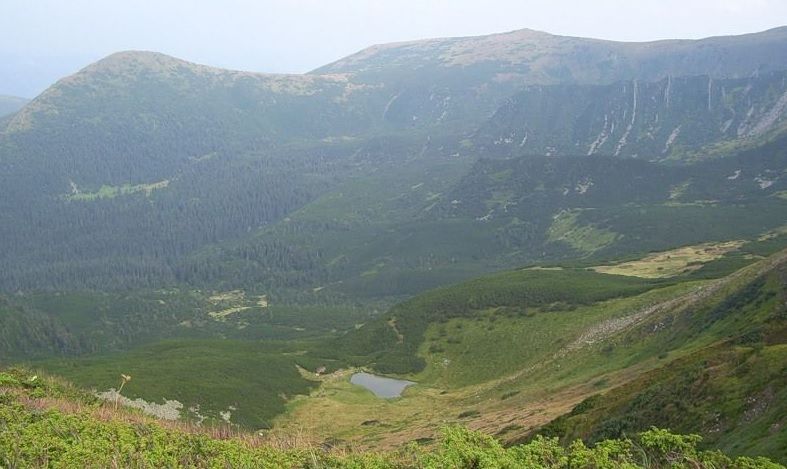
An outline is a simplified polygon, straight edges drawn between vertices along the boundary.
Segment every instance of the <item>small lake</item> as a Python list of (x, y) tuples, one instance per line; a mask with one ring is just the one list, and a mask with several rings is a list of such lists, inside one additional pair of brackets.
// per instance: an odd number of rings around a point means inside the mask
[(415, 384), (415, 382), (384, 377), (364, 372), (360, 372), (352, 375), (350, 383), (361, 386), (373, 392), (377, 397), (384, 398), (391, 398), (400, 397), (404, 389), (408, 386)]

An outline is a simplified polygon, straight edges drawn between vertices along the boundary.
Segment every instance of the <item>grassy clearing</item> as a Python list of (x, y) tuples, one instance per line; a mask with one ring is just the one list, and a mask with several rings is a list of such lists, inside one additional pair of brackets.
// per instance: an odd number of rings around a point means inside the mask
[(780, 236), (787, 235), (787, 224), (768, 231), (759, 237), (756, 241), (765, 241), (777, 238)]
[(220, 321), (225, 319), (226, 317), (231, 315), (237, 313), (251, 309), (251, 307), (242, 306), (244, 307), (237, 307), (229, 308), (218, 311), (209, 312), (208, 314), (213, 318)]
[(118, 186), (102, 185), (96, 192), (83, 192), (77, 189), (75, 184), (72, 193), (65, 196), (65, 200), (76, 201), (91, 201), (103, 199), (109, 199), (124, 195), (128, 195), (138, 193), (144, 193), (146, 197), (150, 197), (153, 192), (159, 190), (167, 188), (170, 183), (169, 179), (152, 183), (131, 185), (132, 184), (125, 184)]
[(209, 301), (214, 304), (221, 304), (227, 302), (233, 303), (245, 301), (246, 293), (242, 290), (233, 290), (231, 291), (223, 292), (219, 292), (212, 295), (208, 297)]
[(593, 267), (594, 271), (608, 274), (633, 276), (647, 278), (665, 278), (689, 273), (700, 269), (704, 264), (722, 257), (726, 254), (740, 248), (746, 242), (739, 240), (718, 243), (706, 243), (674, 249), (667, 251), (653, 253), (639, 260), (610, 265), (605, 265)]
[(567, 244), (577, 251), (584, 254), (590, 254), (614, 243), (619, 235), (607, 229), (600, 228), (592, 224), (581, 224), (578, 219), (580, 212), (579, 210), (565, 210), (555, 215), (552, 223), (547, 232), (547, 239), (551, 242), (563, 242)]

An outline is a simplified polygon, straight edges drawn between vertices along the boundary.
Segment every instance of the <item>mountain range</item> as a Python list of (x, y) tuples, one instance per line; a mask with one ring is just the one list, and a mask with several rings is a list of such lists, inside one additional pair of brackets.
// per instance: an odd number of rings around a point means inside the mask
[[(679, 164), (669, 180), (652, 181), (662, 187), (659, 201), (717, 200), (722, 193), (690, 194), (695, 185), (735, 185), (723, 195), (770, 202), (785, 185), (778, 156), (748, 168), (717, 157), (751, 151), (782, 137), (787, 98), (784, 73), (786, 28), (756, 34), (703, 40), (628, 44), (554, 36), (527, 30), (498, 35), (376, 46), (305, 75), (269, 75), (213, 69), (150, 52), (119, 52), (61, 80), (6, 121), (0, 139), (5, 243), (0, 257), (8, 267), (0, 280), (5, 289), (137, 286), (221, 281), (301, 289), (352, 278), (383, 263), (394, 278), (438, 268), (453, 280), (497, 268), (562, 256), (546, 234), (557, 211), (577, 209), (576, 200), (535, 204), (525, 186), (496, 191), (496, 198), (470, 201), (451, 194), (467, 189), (467, 181), (490, 159), (593, 156), (566, 160), (565, 165), (603, 165), (604, 158), (625, 157), (633, 179), (659, 177), (666, 166)], [(388, 247), (413, 237), (433, 240), (459, 230), (491, 247), (482, 253), (453, 238), (442, 252), (395, 253), (372, 247), (367, 255), (341, 243), (348, 228), (363, 246), (388, 235)], [(584, 200), (603, 190), (590, 173), (549, 183), (560, 192), (586, 186)], [(487, 223), (513, 204), (535, 216)], [(325, 246), (308, 237), (319, 232), (319, 238), (340, 239)], [(386, 188), (375, 194), (366, 193), (365, 183)], [(630, 158), (663, 165), (654, 168), (629, 162)], [(563, 168), (557, 174), (586, 171)], [(487, 211), (468, 208), (482, 202)], [(527, 249), (508, 249), (526, 243)]]
[[(370, 447), (432, 441), (441, 422), (463, 423), (513, 445), (542, 436), (596, 442), (661, 426), (704, 435), (707, 447), (785, 461), (783, 386), (785, 253), (787, 246), (787, 27), (740, 36), (634, 43), (567, 37), (527, 30), (477, 37), (436, 39), (374, 46), (303, 75), (277, 75), (218, 69), (147, 51), (118, 52), (58, 81), (31, 101), (0, 97), (0, 360), (26, 363), (103, 391), (115, 385), (120, 372), (136, 377), (125, 392), (153, 403), (172, 398), (183, 404), (181, 418), (238, 424), (248, 429), (303, 427), (326, 442), (340, 439)], [(348, 371), (361, 369), (417, 380), (404, 398), (385, 403), (348, 383)]]

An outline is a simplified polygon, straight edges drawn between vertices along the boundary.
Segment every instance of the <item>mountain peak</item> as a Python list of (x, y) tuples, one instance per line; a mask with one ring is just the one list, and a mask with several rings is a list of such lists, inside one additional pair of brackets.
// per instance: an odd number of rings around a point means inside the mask
[(200, 65), (158, 52), (138, 50), (128, 50), (114, 53), (84, 68), (81, 72), (94, 72), (98, 71), (109, 72), (131, 72), (145, 69), (149, 70), (166, 71), (181, 67), (194, 68), (211, 68), (206, 66)]
[(156, 51), (129, 49), (131, 50), (124, 50), (115, 52), (110, 54), (99, 61), (117, 61), (140, 60), (158, 60), (181, 61), (181, 59)]
[(486, 54), (485, 59), (495, 58), (487, 54), (503, 53), (510, 52), (497, 50), (493, 45), (500, 46), (506, 44), (520, 44), (524, 42), (535, 42), (548, 40), (560, 37), (544, 32), (525, 28), (512, 31), (480, 36), (465, 36), (434, 38), (376, 44), (361, 50), (354, 54), (319, 68), (312, 72), (317, 74), (328, 73), (341, 73), (395, 65), (406, 65), (409, 60), (427, 57), (448, 64), (462, 55), (472, 49), (477, 50), (481, 54)]

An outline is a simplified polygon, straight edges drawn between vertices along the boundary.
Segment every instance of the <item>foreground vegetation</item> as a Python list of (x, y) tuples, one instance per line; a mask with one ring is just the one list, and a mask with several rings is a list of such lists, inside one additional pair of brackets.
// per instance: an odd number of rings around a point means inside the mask
[(298, 372), (297, 365), (306, 363), (283, 346), (261, 344), (249, 341), (217, 340), (170, 340), (138, 348), (128, 352), (78, 360), (51, 360), (38, 364), (48, 370), (75, 382), (103, 392), (118, 387), (118, 377), (121, 372), (133, 376), (134, 380), (126, 386), (125, 395), (132, 398), (140, 398), (148, 402), (161, 403), (164, 399), (183, 403), (180, 417), (221, 421), (222, 412), (234, 423), (252, 429), (269, 427), (270, 419), (283, 411), (286, 400), (296, 394), (307, 394), (317, 383), (304, 379)]
[(371, 453), (355, 452), (348, 448), (315, 447), (304, 440), (282, 440), (199, 427), (178, 425), (165, 425), (130, 411), (100, 402), (65, 383), (31, 374), (23, 370), (11, 369), (0, 373), (0, 463), (5, 467), (187, 467), (376, 468), (577, 468), (581, 467), (672, 468), (779, 468), (784, 467), (765, 458), (731, 458), (720, 452), (698, 450), (699, 435), (675, 435), (666, 430), (653, 428), (632, 438), (604, 440), (590, 448), (578, 440), (565, 447), (555, 438), (538, 437), (528, 444), (506, 448), (490, 436), (460, 427), (444, 427), (439, 443), (427, 449), (414, 443), (395, 451)]

